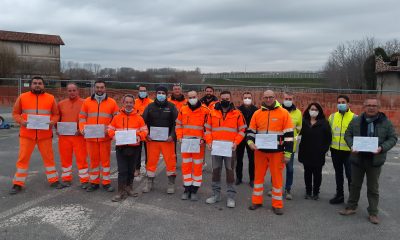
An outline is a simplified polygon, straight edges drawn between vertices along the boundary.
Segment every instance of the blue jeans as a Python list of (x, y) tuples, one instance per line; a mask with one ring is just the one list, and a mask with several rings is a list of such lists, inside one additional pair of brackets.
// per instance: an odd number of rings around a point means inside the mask
[(292, 153), (290, 159), (290, 160), (286, 165), (286, 182), (285, 189), (288, 191), (290, 191), (293, 183), (293, 179), (294, 167), (293, 168), (294, 162), (294, 157), (295, 153)]

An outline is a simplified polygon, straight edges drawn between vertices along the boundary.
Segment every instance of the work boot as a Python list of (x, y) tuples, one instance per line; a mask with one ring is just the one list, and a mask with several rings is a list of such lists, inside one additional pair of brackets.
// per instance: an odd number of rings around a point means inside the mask
[(227, 207), (230, 208), (234, 208), (236, 205), (235, 200), (233, 198), (229, 198), (228, 196), (227, 201)]
[(16, 185), (14, 184), (9, 192), (9, 194), (14, 195), (22, 191), (22, 187), (20, 185)]
[(170, 194), (174, 194), (175, 192), (175, 180), (176, 176), (174, 175), (170, 176), (168, 176), (168, 182), (167, 193)]
[(334, 198), (330, 199), (329, 203), (332, 204), (339, 204), (344, 203), (344, 197), (345, 196), (336, 194)]
[(379, 224), (379, 220), (377, 216), (375, 215), (370, 215), (369, 218), (368, 218), (371, 223), (375, 224)]
[(69, 187), (73, 184), (69, 181), (64, 181), (66, 182), (60, 182), (58, 186), (57, 185), (56, 189), (60, 189), (68, 187)]
[(198, 201), (199, 199), (198, 194), (197, 196), (197, 192), (199, 188), (200, 187), (195, 186), (191, 186), (190, 193), (191, 191), (190, 196), (190, 200), (193, 201)]
[(186, 191), (182, 194), (181, 199), (182, 200), (188, 200), (190, 195), (190, 193)]
[(108, 192), (113, 192), (116, 190), (110, 185), (112, 184), (105, 184), (107, 185), (103, 185), (103, 189), (107, 191)]
[(125, 189), (126, 189), (126, 186), (123, 184), (118, 184), (118, 191), (117, 195), (115, 195), (112, 199), (113, 202), (119, 202), (125, 199), (127, 195), (127, 193)]
[(304, 196), (304, 199), (309, 200), (307, 199), (312, 199), (312, 198), (311, 194), (306, 193)]
[(283, 208), (275, 208), (273, 207), (272, 209), (275, 214), (278, 215), (283, 215), (284, 211), (283, 213)]
[(99, 184), (93, 184), (93, 183), (89, 185), (86, 189), (87, 192), (92, 192), (97, 190), (98, 188), (99, 190)]
[(206, 203), (209, 204), (213, 204), (217, 202), (221, 201), (221, 197), (220, 193), (214, 193), (212, 196), (206, 199)]
[(131, 181), (131, 183), (126, 185), (125, 188), (125, 190), (128, 196), (133, 197), (137, 197), (138, 195), (138, 193), (133, 190), (133, 184)]
[(347, 216), (352, 215), (356, 213), (356, 211), (357, 210), (353, 209), (347, 207), (344, 209), (339, 211), (339, 214), (345, 216)]
[(314, 194), (312, 197), (313, 200), (319, 200), (319, 194)]
[(263, 206), (261, 205), (263, 204), (251, 204), (253, 205), (249, 206), (249, 210), (255, 210)]
[(87, 189), (90, 185), (90, 183), (86, 182), (82, 183), (81, 184), (81, 189)]
[(65, 187), (61, 185), (59, 181), (57, 181), (50, 184), (51, 189), (52, 188), (60, 189)]
[(148, 177), (147, 176), (146, 181), (144, 188), (142, 190), (143, 193), (147, 193), (151, 191), (153, 187), (154, 182), (154, 178), (152, 177)]
[(291, 195), (291, 190), (286, 190), (285, 193), (285, 199), (288, 200), (292, 200), (293, 198), (292, 193)]

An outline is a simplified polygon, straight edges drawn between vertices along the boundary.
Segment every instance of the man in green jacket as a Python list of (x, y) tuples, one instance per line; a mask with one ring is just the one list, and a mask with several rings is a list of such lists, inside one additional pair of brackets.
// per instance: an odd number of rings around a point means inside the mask
[[(378, 224), (379, 220), (377, 216), (378, 212), (379, 192), (379, 178), (382, 166), (386, 159), (387, 152), (397, 144), (397, 137), (391, 121), (386, 117), (384, 113), (379, 112), (380, 104), (379, 100), (372, 98), (367, 98), (364, 103), (364, 112), (358, 117), (351, 122), (345, 134), (345, 140), (348, 146), (351, 147), (352, 151), (350, 158), (352, 164), (351, 169), (351, 173), (352, 179), (347, 207), (339, 212), (342, 215), (350, 215), (355, 214), (357, 208), (364, 176), (365, 174), (367, 178), (367, 196), (369, 204), (368, 210), (369, 214), (369, 221), (374, 224)], [(378, 147), (376, 151), (372, 152), (358, 152), (353, 149), (353, 138), (358, 136), (365, 137), (378, 137)]]

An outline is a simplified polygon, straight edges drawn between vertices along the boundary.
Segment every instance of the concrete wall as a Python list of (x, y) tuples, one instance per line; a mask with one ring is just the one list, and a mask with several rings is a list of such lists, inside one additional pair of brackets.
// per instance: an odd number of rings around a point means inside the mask
[(386, 73), (381, 73), (377, 74), (377, 90), (383, 90), (400, 91), (400, 72), (384, 72)]

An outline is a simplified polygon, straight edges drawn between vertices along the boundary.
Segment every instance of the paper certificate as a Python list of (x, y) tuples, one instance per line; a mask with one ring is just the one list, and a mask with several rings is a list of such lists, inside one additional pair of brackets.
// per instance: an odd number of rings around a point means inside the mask
[(228, 157), (232, 157), (232, 148), (233, 144), (232, 142), (222, 141), (214, 141), (213, 140), (212, 145), (211, 155)]
[(57, 125), (57, 131), (59, 135), (75, 135), (77, 131), (77, 123), (75, 122), (58, 122)]
[(378, 149), (378, 137), (354, 137), (353, 140), (353, 149), (354, 151), (365, 152), (376, 152)]
[(32, 115), (28, 114), (27, 121), (27, 128), (29, 129), (48, 130), (49, 130), (50, 116), (34, 115)]
[(85, 125), (84, 130), (84, 138), (104, 138), (105, 136), (105, 125), (101, 124), (87, 124), (89, 125)]
[(161, 141), (166, 141), (168, 139), (169, 135), (168, 136), (169, 130), (169, 128), (167, 127), (150, 127), (150, 137), (152, 140)]
[(182, 139), (181, 150), (182, 153), (200, 153), (200, 139)]
[(119, 145), (136, 144), (137, 142), (136, 130), (125, 130), (123, 131), (115, 131), (115, 135), (116, 143), (117, 147)]
[(277, 149), (278, 145), (278, 143), (277, 138), (278, 140), (277, 134), (256, 134), (256, 139), (255, 144), (258, 149)]

